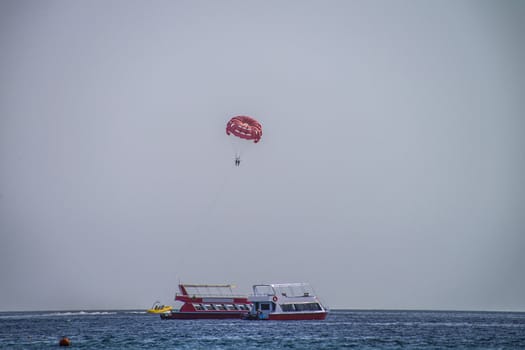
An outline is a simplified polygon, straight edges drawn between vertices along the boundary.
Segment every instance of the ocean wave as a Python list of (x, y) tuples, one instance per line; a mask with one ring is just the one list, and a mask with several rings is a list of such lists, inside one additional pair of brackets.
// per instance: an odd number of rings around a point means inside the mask
[(114, 315), (118, 313), (114, 311), (57, 311), (55, 312), (17, 312), (4, 314), (0, 314), (0, 319), (20, 319), (35, 318), (58, 317), (68, 317), (75, 316), (73, 317), (84, 316), (97, 316)]
[(95, 316), (106, 315), (114, 315), (118, 313), (114, 311), (61, 311), (59, 312), (55, 312), (42, 314), (39, 316), (45, 316), (43, 317), (50, 316), (90, 316), (97, 315)]

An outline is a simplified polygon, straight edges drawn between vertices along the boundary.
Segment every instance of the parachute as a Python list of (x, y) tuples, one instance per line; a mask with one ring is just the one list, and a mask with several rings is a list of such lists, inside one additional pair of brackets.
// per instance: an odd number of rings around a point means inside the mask
[(228, 135), (232, 134), (237, 137), (248, 140), (253, 140), (254, 143), (258, 143), (262, 136), (262, 127), (260, 123), (252, 117), (246, 116), (238, 116), (231, 118), (226, 127), (226, 134)]
[(235, 116), (229, 120), (226, 126), (226, 134), (230, 136), (235, 152), (235, 165), (239, 167), (240, 163), (241, 151), (244, 149), (245, 145), (243, 145), (249, 141), (253, 141), (254, 143), (258, 143), (262, 136), (262, 127), (260, 123), (252, 117), (246, 116)]

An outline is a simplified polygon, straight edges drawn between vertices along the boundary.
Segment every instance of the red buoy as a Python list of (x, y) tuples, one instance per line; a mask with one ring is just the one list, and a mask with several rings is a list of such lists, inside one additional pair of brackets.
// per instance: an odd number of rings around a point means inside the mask
[(62, 337), (59, 342), (59, 346), (70, 346), (71, 344), (71, 343), (70, 339), (66, 337)]

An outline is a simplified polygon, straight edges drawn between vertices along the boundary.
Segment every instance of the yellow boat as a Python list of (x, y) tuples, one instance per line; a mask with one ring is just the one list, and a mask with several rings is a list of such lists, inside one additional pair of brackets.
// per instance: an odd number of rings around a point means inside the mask
[(156, 301), (152, 306), (151, 308), (147, 310), (148, 313), (159, 314), (172, 310), (172, 306), (166, 305), (161, 304), (159, 301)]

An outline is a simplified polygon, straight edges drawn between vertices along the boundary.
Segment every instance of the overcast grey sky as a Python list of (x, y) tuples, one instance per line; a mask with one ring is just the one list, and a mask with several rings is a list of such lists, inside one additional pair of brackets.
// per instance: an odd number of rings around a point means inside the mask
[[(0, 0), (0, 310), (123, 308), (146, 308), (156, 300), (171, 303), (179, 280), (190, 283), (236, 283), (246, 293), (253, 283), (309, 281), (331, 308), (353, 308), (525, 310), (525, 118), (525, 1), (30, 1)], [(237, 114), (251, 115), (263, 123), (264, 134), (260, 143), (248, 146), (239, 169), (234, 166), (232, 146), (224, 131), (227, 120)]]

